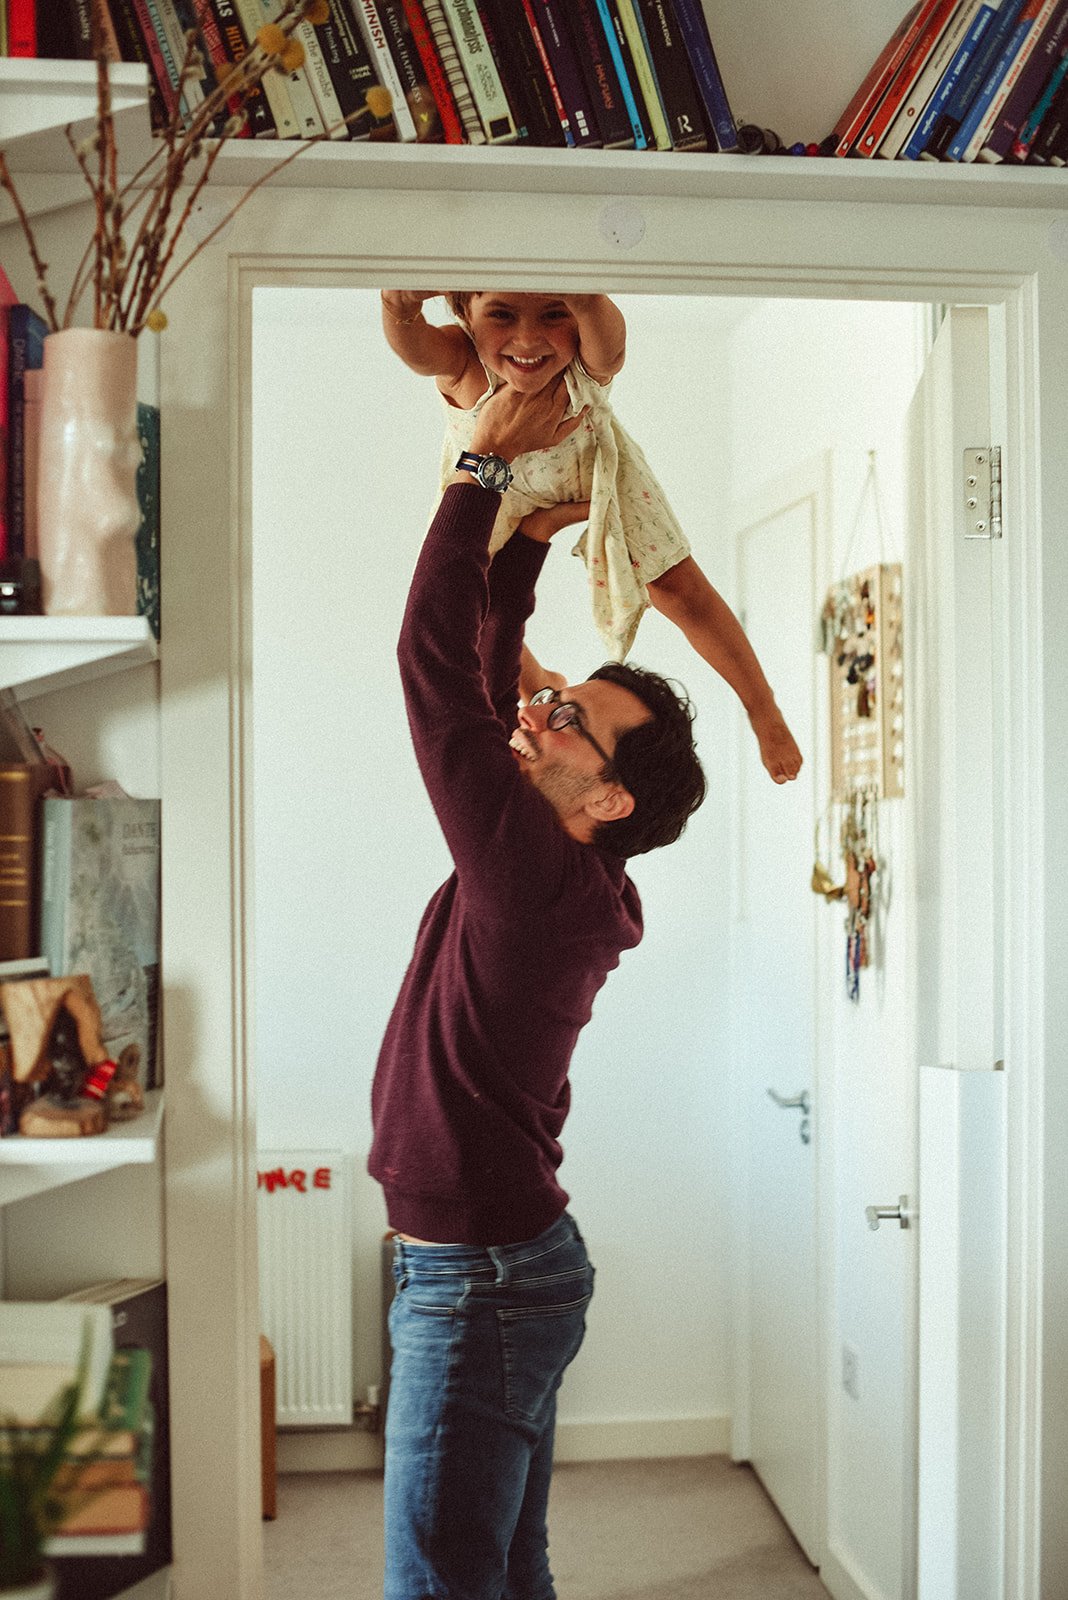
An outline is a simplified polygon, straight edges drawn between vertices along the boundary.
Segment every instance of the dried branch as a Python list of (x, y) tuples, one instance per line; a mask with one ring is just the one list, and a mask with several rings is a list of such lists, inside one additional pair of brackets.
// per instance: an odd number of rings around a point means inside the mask
[(59, 330), (56, 304), (47, 284), (47, 264), (42, 261), (39, 255), (34, 234), (27, 215), (16, 189), (12, 182), (4, 153), (0, 150), (0, 185), (7, 193), (12, 201), (27, 244), (35, 274), (38, 290), (52, 332)]

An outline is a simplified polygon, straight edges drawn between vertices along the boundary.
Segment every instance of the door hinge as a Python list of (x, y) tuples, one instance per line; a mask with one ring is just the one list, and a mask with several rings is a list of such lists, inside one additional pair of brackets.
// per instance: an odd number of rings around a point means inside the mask
[(1001, 451), (998, 446), (971, 447), (964, 451), (964, 473), (965, 539), (1001, 539), (1002, 533)]

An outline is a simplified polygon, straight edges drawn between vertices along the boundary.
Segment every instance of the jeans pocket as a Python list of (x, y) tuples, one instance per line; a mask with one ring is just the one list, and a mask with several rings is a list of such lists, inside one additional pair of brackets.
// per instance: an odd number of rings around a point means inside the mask
[(592, 1293), (590, 1289), (579, 1297), (559, 1304), (525, 1308), (497, 1308), (497, 1317), (502, 1359), (505, 1412), (510, 1419), (541, 1426), (564, 1372), (579, 1350), (585, 1333), (585, 1315)]

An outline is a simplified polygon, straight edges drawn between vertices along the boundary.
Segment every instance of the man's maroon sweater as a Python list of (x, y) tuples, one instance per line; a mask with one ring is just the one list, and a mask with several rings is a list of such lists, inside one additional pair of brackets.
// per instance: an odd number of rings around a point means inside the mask
[(570, 838), (507, 744), (515, 726), (521, 641), (547, 546), (516, 533), (490, 564), (486, 547), (500, 499), (475, 484), (447, 487), (417, 564), (397, 650), (411, 731), (422, 775), (456, 868), (430, 901), (381, 1048), (372, 1094), (374, 1134), (368, 1169), (384, 1188), (391, 1227), (436, 1243), (511, 1244), (534, 1237), (557, 1220), (568, 1200), (556, 1177), (562, 1154), (559, 1138), (570, 1103), (569, 1064), (578, 1034), (590, 1017), (594, 998), (624, 949), (638, 944), (642, 930), (640, 901), (620, 857)]

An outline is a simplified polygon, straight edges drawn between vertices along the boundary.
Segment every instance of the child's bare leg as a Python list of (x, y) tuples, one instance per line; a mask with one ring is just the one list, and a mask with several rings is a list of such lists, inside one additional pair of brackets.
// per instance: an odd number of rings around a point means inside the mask
[[(529, 513), (519, 524), (519, 532), (535, 541), (548, 543), (556, 532), (567, 526), (586, 521), (589, 515), (589, 500), (572, 502), (562, 502), (554, 506), (541, 508)], [(520, 698), (524, 702), (529, 701), (531, 695), (546, 687), (562, 689), (568, 685), (565, 675), (543, 668), (524, 643), (521, 659), (519, 685)]]
[(648, 585), (652, 604), (679, 627), (698, 653), (716, 670), (735, 691), (746, 710), (759, 745), (762, 760), (773, 780), (780, 784), (796, 777), (802, 763), (802, 756), (784, 720), (756, 656), (737, 618), (692, 557), (687, 557)]

